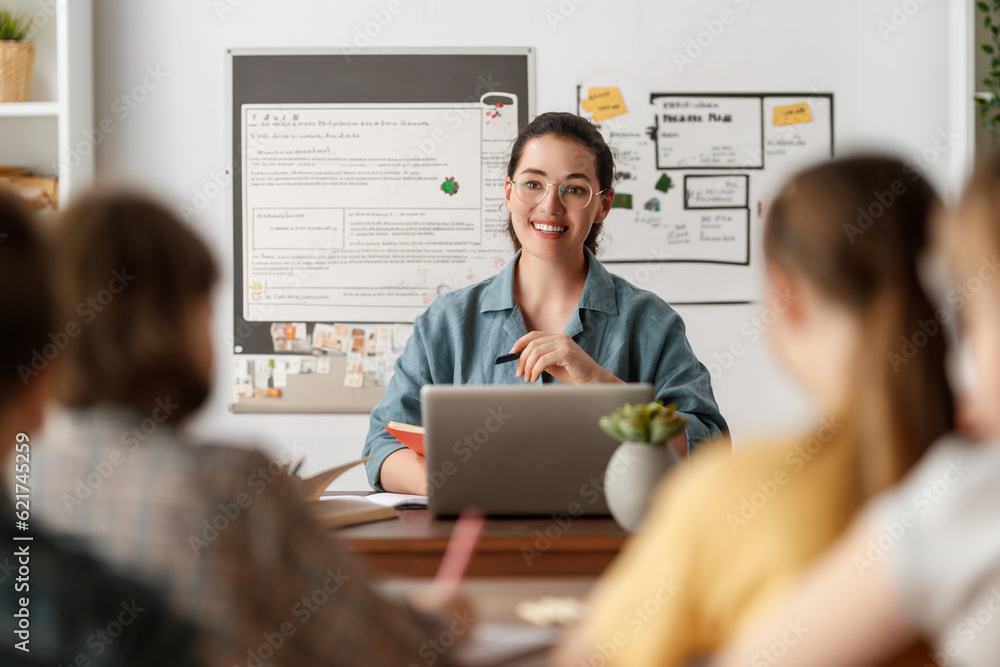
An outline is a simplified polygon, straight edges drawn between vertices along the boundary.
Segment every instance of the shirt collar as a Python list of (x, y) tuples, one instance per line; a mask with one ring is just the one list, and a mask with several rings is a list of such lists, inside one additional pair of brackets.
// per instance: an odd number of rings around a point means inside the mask
[[(588, 273), (578, 308), (601, 311), (613, 315), (618, 315), (617, 299), (613, 279), (611, 275), (596, 258), (588, 248), (583, 247), (588, 266)], [(515, 255), (494, 279), (486, 291), (479, 312), (486, 312), (500, 310), (513, 310), (516, 305), (513, 294), (514, 269), (522, 253), (519, 249)]]
[(588, 264), (588, 274), (582, 295), (579, 302), (579, 307), (603, 312), (613, 315), (618, 315), (617, 298), (614, 283), (612, 276), (590, 250), (585, 247), (584, 249)]

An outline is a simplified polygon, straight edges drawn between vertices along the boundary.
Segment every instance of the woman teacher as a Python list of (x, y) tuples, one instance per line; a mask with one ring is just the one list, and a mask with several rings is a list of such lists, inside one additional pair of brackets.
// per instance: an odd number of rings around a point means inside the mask
[[(684, 451), (728, 429), (714, 398), (708, 371), (695, 356), (687, 340), (683, 320), (661, 298), (609, 273), (595, 257), (602, 223), (612, 207), (614, 163), (611, 151), (594, 124), (570, 113), (544, 113), (532, 121), (514, 141), (504, 190), (511, 215), (508, 230), (518, 253), (498, 275), (437, 298), (416, 321), (383, 399), (371, 412), (369, 432), (364, 447), (368, 477), (373, 489), (426, 495), (428, 488), (425, 458), (399, 444), (384, 428), (389, 421), (420, 424), (419, 389), (426, 384), (506, 384), (554, 380), (566, 384), (651, 382), (658, 400), (677, 404), (678, 411), (689, 418), (686, 431), (670, 444)], [(518, 363), (494, 364), (497, 355), (519, 353)]]

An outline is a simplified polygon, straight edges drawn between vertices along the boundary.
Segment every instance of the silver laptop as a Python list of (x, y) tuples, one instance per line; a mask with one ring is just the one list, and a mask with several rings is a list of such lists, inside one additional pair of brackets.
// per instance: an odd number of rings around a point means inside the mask
[(645, 403), (654, 399), (651, 384), (606, 384), (579, 386), (548, 384), (537, 386), (495, 385), (425, 385), (420, 394), (429, 490), (429, 509), (437, 516), (453, 516), (472, 506), (492, 516), (609, 515), (603, 491), (603, 473), (618, 442), (603, 433), (597, 424), (600, 416), (612, 413), (625, 403)]

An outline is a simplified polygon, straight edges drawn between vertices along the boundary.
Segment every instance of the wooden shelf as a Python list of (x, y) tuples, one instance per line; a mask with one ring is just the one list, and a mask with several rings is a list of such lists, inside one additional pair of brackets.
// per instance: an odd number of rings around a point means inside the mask
[(30, 102), (0, 104), (0, 162), (8, 166), (25, 168), (37, 174), (58, 178), (60, 199), (67, 201), (76, 193), (85, 190), (92, 182), (94, 159), (88, 132), (94, 132), (93, 114), (92, 67), (92, 0), (78, 0), (41, 3), (37, 0), (3, 0), (4, 7), (36, 18), (38, 28), (32, 39), (35, 49)]
[(26, 102), (22, 103), (0, 103), (0, 118), (7, 117), (29, 118), (34, 117), (57, 117), (59, 113), (59, 106), (57, 102)]

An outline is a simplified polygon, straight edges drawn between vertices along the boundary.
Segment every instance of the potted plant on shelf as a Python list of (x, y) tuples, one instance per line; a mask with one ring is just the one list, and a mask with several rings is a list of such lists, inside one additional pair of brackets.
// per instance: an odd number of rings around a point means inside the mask
[(676, 413), (676, 405), (664, 406), (658, 402), (643, 405), (625, 405), (612, 415), (604, 416), (599, 419), (600, 428), (610, 436), (622, 442), (614, 452), (605, 471), (604, 486), (607, 503), (612, 515), (621, 527), (633, 533), (646, 514), (653, 492), (666, 470), (680, 458), (666, 441), (684, 430), (687, 420)]
[(34, 59), (34, 46), (28, 40), (33, 20), (25, 14), (18, 14), (7, 8), (0, 7), (0, 102), (25, 102), (29, 98), (32, 70)]

